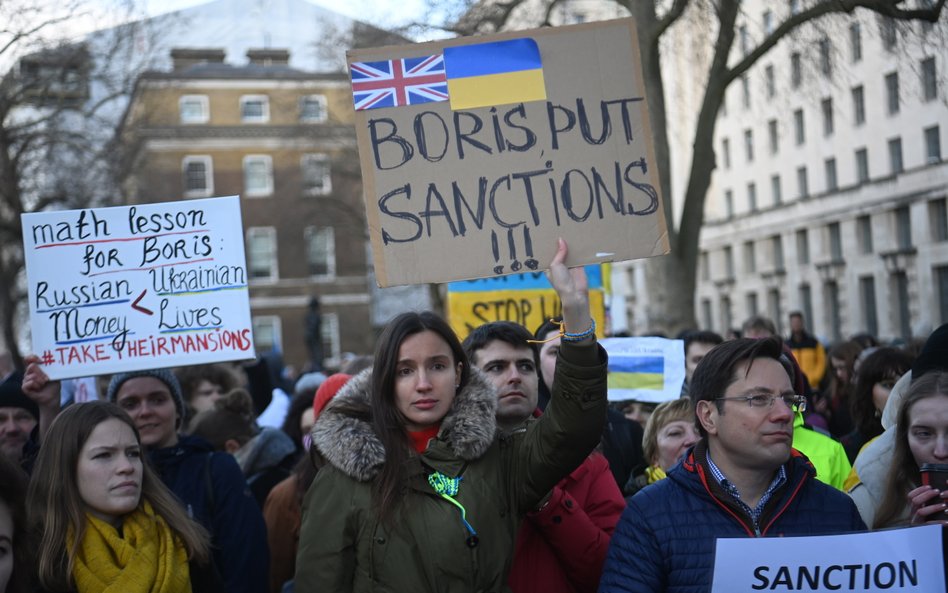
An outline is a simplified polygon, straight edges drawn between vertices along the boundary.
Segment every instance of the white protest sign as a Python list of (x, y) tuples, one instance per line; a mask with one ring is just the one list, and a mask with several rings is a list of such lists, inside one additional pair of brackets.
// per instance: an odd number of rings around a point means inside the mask
[(652, 337), (634, 337), (632, 338), (610, 338), (599, 341), (609, 355), (608, 372), (608, 400), (613, 401), (633, 400), (654, 403), (678, 399), (685, 376), (685, 363), (683, 341)]
[(938, 525), (842, 535), (799, 537), (717, 539), (712, 593), (741, 593), (757, 591), (784, 591), (829, 592), (834, 591), (931, 593), (945, 591), (945, 572), (942, 543), (942, 527)]
[(50, 378), (59, 379), (142, 369), (246, 359), (254, 356), (239, 198), (231, 197), (132, 206), (23, 214), (22, 221), (33, 347)]

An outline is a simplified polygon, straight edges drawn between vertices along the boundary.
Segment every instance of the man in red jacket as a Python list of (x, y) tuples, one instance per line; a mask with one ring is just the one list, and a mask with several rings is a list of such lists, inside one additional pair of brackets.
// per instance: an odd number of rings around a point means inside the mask
[[(596, 591), (612, 532), (626, 505), (605, 459), (600, 453), (593, 453), (575, 470), (558, 484), (522, 524), (518, 535), (508, 584), (514, 593), (579, 593)], [(522, 326), (508, 322), (493, 322), (477, 327), (462, 344), (472, 364), (484, 373), (496, 388), (498, 394), (497, 421), (499, 429), (509, 434), (517, 432), (540, 413), (537, 409), (539, 374), (538, 352), (530, 342), (532, 335)]]

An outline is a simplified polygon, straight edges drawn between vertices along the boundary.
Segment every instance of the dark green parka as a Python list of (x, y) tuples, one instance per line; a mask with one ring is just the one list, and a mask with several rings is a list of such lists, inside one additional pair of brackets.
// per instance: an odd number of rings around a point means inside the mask
[[(508, 591), (506, 582), (514, 547), (514, 539), (523, 516), (535, 507), (557, 482), (576, 468), (600, 441), (606, 414), (606, 354), (597, 344), (562, 344), (557, 364), (552, 401), (542, 418), (509, 435), (499, 435), (495, 421), (496, 395), (488, 381), (476, 371), (456, 397), (437, 437), (431, 440), (425, 453), (410, 457), (402, 504), (391, 526), (382, 526), (372, 509), (372, 484), (385, 460), (384, 450), (370, 423), (338, 412), (340, 402), (369, 402), (369, 370), (351, 380), (321, 414), (313, 430), (313, 442), (328, 464), (320, 471), (305, 498), (296, 569), (295, 590), (308, 593), (372, 592), (377, 593), (498, 593)], [(434, 471), (462, 479), (455, 500), (465, 507), (467, 520), (477, 533), (477, 545), (472, 545), (459, 508), (437, 494), (427, 480)]]

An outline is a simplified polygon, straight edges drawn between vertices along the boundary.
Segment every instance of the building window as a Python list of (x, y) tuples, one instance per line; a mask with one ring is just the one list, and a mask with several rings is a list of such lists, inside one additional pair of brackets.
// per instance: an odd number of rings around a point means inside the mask
[(832, 77), (832, 45), (828, 37), (824, 37), (818, 42), (820, 59), (820, 70), (823, 75), (827, 77)]
[(801, 145), (805, 143), (805, 135), (804, 114), (802, 109), (798, 109), (793, 112), (795, 141), (797, 145)]
[(735, 275), (734, 272), (734, 265), (732, 247), (730, 246), (725, 246), (723, 251), (725, 274), (726, 279), (733, 279)]
[(269, 104), (268, 97), (264, 95), (246, 95), (240, 97), (239, 101), (241, 117), (241, 121), (245, 123), (265, 123), (269, 121)]
[(768, 64), (765, 68), (765, 79), (766, 93), (768, 98), (772, 98), (776, 95), (775, 86), (775, 79), (774, 68), (772, 64)]
[(246, 196), (251, 197), (268, 196), (273, 194), (273, 177), (272, 160), (269, 155), (248, 155), (243, 158), (244, 190)]
[(929, 201), (928, 205), (931, 237), (933, 242), (941, 242), (948, 241), (948, 203), (946, 203), (946, 197)]
[(751, 274), (756, 273), (757, 269), (756, 260), (756, 253), (754, 241), (746, 241), (743, 246), (744, 262), (744, 270), (746, 274)]
[(871, 254), (874, 248), (871, 221), (870, 215), (863, 215), (856, 218), (857, 236), (857, 241), (860, 254)]
[(859, 285), (863, 315), (863, 326), (870, 335), (878, 335), (878, 326), (874, 276), (869, 276), (859, 277)]
[(808, 238), (808, 231), (805, 229), (796, 230), (797, 263), (803, 265), (810, 263), (810, 258)]
[(317, 227), (309, 226), (304, 229), (304, 241), (306, 248), (308, 272), (310, 276), (334, 276), (336, 267), (335, 252), (334, 229), (330, 227)]
[(908, 206), (902, 206), (894, 210), (894, 216), (895, 222), (897, 247), (901, 250), (906, 250), (911, 249), (913, 245), (912, 240), (912, 232), (911, 225), (910, 210)]
[(748, 205), (750, 212), (756, 212), (758, 208), (756, 189), (756, 183), (751, 182), (747, 184)]
[(783, 321), (783, 317), (781, 305), (781, 296), (778, 288), (773, 288), (768, 290), (767, 294), (768, 304), (768, 313), (773, 320), (778, 330), (778, 335), (783, 333), (783, 329), (782, 325)]
[(340, 339), (340, 328), (338, 316), (333, 313), (330, 313), (321, 315), (321, 335), (323, 350), (325, 357), (323, 363), (326, 367), (332, 368), (336, 368), (340, 365), (342, 355)]
[(789, 0), (789, 7), (791, 15), (795, 15), (799, 13), (801, 9), (801, 4), (800, 0)]
[(868, 156), (866, 148), (862, 148), (855, 151), (855, 155), (857, 179), (858, 183), (864, 183), (869, 181), (869, 175)]
[(208, 156), (188, 156), (183, 158), (182, 165), (184, 193), (185, 197), (192, 198), (208, 197), (212, 195), (214, 190), (212, 157)]
[(751, 97), (749, 80), (747, 75), (741, 76), (742, 98), (742, 104), (745, 109), (750, 108), (751, 104)]
[(301, 162), (303, 189), (304, 194), (311, 195), (324, 195), (331, 193), (331, 177), (330, 162), (328, 156), (324, 154), (307, 154), (302, 157)]
[(750, 292), (745, 295), (746, 311), (746, 316), (755, 316), (759, 313), (758, 300), (758, 296), (756, 292)]
[(895, 21), (888, 17), (879, 15), (880, 32), (884, 49), (888, 51), (894, 51), (898, 42), (898, 36)]
[(774, 205), (778, 205), (782, 204), (782, 193), (780, 175), (771, 175), (771, 181), (772, 199)]
[(924, 59), (921, 63), (921, 78), (924, 101), (931, 101), (937, 99), (937, 79), (934, 56)]
[(742, 55), (746, 56), (750, 51), (750, 42), (748, 30), (746, 25), (739, 25), (739, 39)]
[(748, 129), (744, 131), (745, 154), (747, 162), (753, 162), (754, 158), (753, 139), (753, 135), (752, 130)]
[(258, 356), (271, 352), (283, 350), (281, 320), (279, 316), (254, 316), (252, 320), (253, 336), (255, 348)]
[(853, 111), (854, 117), (854, 125), (859, 126), (865, 124), (865, 113), (864, 90), (862, 85), (852, 88), (851, 92), (852, 94)]
[(796, 172), (798, 189), (798, 196), (801, 198), (805, 198), (809, 196), (808, 187), (808, 178), (806, 166), (802, 166), (797, 168)]
[(843, 260), (843, 256), (841, 235), (840, 224), (837, 222), (827, 224), (827, 230), (830, 258), (831, 256), (831, 261), (838, 262)]
[(316, 123), (325, 122), (328, 116), (327, 105), (327, 101), (325, 95), (309, 95), (301, 98), (299, 107), (300, 111), (299, 118), (301, 122), (308, 123)]
[(722, 155), (723, 165), (726, 170), (731, 168), (731, 160), (729, 140), (727, 137), (722, 140)]
[(899, 330), (899, 337), (907, 341), (911, 336), (911, 319), (909, 303), (909, 285), (908, 278), (905, 272), (895, 272), (891, 278), (891, 293), (895, 299), (893, 310), (895, 311), (897, 318), (897, 323)]
[(785, 266), (784, 257), (782, 238), (780, 235), (775, 235), (770, 238), (773, 261), (773, 267), (775, 271), (783, 271)]
[(702, 251), (700, 255), (700, 261), (699, 265), (700, 271), (700, 276), (702, 281), (710, 281), (710, 274), (709, 255), (707, 251)]
[(824, 299), (824, 314), (829, 326), (832, 341), (840, 341), (842, 333), (840, 309), (839, 287), (836, 281), (831, 280), (824, 283), (823, 291)]
[(941, 161), (940, 134), (939, 126), (936, 125), (925, 129), (924, 132), (925, 145), (926, 163), (930, 164), (934, 164)]
[(833, 103), (832, 98), (826, 98), (821, 101), (821, 106), (823, 125), (823, 130), (824, 136), (831, 136), (834, 132)]
[(795, 89), (800, 87), (802, 83), (802, 69), (801, 56), (799, 52), (793, 52), (791, 55), (791, 86)]
[(900, 173), (904, 170), (901, 138), (897, 137), (887, 141), (890, 164), (890, 170), (892, 174), (896, 174)]
[(733, 193), (730, 189), (725, 191), (724, 195), (725, 209), (725, 219), (730, 220), (734, 215), (734, 210)]
[(940, 324), (948, 323), (948, 266), (940, 266), (935, 269), (935, 276), (939, 298)]
[(838, 188), (837, 169), (835, 157), (824, 160), (824, 165), (826, 184), (826, 190), (829, 192), (836, 191)]
[(209, 103), (207, 95), (183, 95), (179, 100), (180, 123), (185, 124), (202, 124), (209, 122)]
[[(812, 311), (812, 291), (810, 285), (806, 283), (804, 283), (799, 286), (799, 297), (802, 311), (805, 319), (812, 323), (813, 318)], [(811, 331), (814, 329), (812, 326)]]
[(861, 61), (862, 57), (861, 28), (859, 22), (853, 22), (849, 28), (849, 35), (851, 51), (851, 59), (853, 63)]
[(762, 21), (763, 19), (764, 30), (767, 35), (771, 35), (774, 31), (774, 21), (772, 11), (768, 10), (763, 13)]
[(247, 231), (246, 238), (247, 250), (246, 248), (248, 273), (250, 280), (276, 280), (278, 276), (277, 247), (277, 238), (276, 229), (272, 227), (249, 227)]
[(898, 72), (894, 72), (886, 75), (885, 77), (886, 97), (887, 113), (891, 115), (899, 113), (900, 108), (899, 89)]
[(701, 306), (703, 326), (705, 329), (709, 329), (713, 327), (712, 306), (711, 300), (707, 298), (703, 298), (701, 301)]
[(772, 119), (768, 121), (768, 133), (770, 154), (775, 155), (779, 150), (779, 140), (777, 124), (777, 119)]
[(719, 304), (720, 312), (719, 310), (722, 327), (722, 333), (723, 333), (730, 329), (733, 324), (732, 317), (731, 302), (729, 296), (722, 296)]

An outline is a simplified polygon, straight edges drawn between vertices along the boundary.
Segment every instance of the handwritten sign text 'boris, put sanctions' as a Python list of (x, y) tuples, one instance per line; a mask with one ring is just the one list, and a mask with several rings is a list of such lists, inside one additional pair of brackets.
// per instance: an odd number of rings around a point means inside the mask
[(49, 376), (55, 379), (179, 365), (252, 358), (254, 354), (239, 203), (238, 197), (230, 197), (133, 206), (24, 214), (22, 220), (33, 346)]
[(669, 252), (634, 22), (630, 18), (615, 21), (523, 31), (402, 46), (354, 50), (348, 53), (367, 213), (379, 286), (454, 281), (547, 269), (555, 253), (557, 236), (569, 241), (569, 266), (625, 260)]

